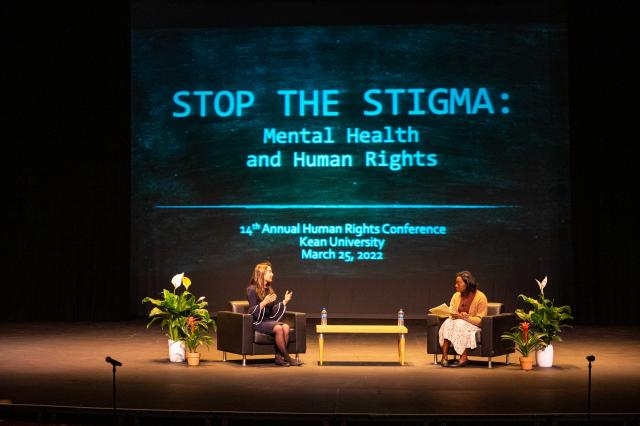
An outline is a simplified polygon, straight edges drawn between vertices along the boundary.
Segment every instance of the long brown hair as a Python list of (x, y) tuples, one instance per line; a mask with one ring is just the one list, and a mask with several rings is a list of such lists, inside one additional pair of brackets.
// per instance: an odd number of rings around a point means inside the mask
[(271, 268), (271, 263), (267, 261), (259, 263), (255, 266), (254, 270), (250, 279), (249, 285), (255, 285), (257, 295), (262, 301), (265, 297), (265, 296), (273, 292), (272, 286), (267, 286), (264, 278), (267, 268)]

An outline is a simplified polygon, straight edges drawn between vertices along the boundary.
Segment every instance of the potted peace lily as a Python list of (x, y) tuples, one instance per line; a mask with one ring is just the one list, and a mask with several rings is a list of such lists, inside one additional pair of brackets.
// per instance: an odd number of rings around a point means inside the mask
[[(202, 322), (201, 326), (196, 328), (207, 330), (212, 321), (206, 308), (207, 304), (204, 297), (197, 298), (188, 291), (192, 281), (183, 273), (175, 275), (172, 279), (173, 291), (164, 288), (159, 299), (145, 297), (141, 303), (150, 302), (153, 307), (149, 314), (150, 321), (147, 325), (148, 329), (155, 321), (160, 321), (161, 331), (169, 338), (169, 357), (171, 362), (185, 362), (185, 342), (189, 334), (188, 319), (193, 318), (196, 323)], [(185, 287), (181, 292), (177, 291), (181, 286)]]
[(522, 294), (517, 297), (534, 307), (527, 312), (519, 308), (515, 312), (520, 320), (528, 322), (531, 324), (535, 332), (540, 334), (542, 338), (542, 345), (537, 349), (536, 356), (536, 362), (539, 367), (551, 367), (553, 364), (553, 357), (554, 351), (552, 343), (555, 341), (562, 341), (560, 336), (561, 328), (571, 326), (563, 322), (574, 318), (571, 315), (571, 307), (567, 305), (558, 307), (555, 306), (552, 300), (545, 298), (544, 293), (544, 289), (547, 283), (547, 276), (541, 281), (536, 280), (540, 290), (540, 294), (537, 299), (526, 296)]
[(519, 358), (521, 369), (527, 371), (533, 369), (533, 358), (530, 353), (541, 346), (544, 337), (541, 333), (537, 333), (532, 330), (530, 332), (530, 323), (526, 322), (522, 322), (520, 325), (512, 328), (515, 331), (503, 333), (500, 337), (504, 340), (509, 340), (514, 342), (515, 348), (523, 355)]

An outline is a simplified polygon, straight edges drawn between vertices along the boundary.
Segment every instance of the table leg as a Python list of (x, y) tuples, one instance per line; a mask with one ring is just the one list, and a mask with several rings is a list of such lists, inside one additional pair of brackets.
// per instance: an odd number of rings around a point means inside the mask
[(405, 361), (405, 338), (404, 334), (401, 334), (400, 336), (399, 343), (400, 363), (402, 365), (404, 365)]
[(322, 365), (323, 365), (323, 350), (324, 340), (323, 333), (320, 333), (318, 337), (319, 359), (319, 364)]

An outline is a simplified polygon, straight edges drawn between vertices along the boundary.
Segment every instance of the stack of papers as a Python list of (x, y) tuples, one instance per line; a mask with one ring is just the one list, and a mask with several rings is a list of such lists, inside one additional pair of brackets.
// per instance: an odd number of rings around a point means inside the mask
[(436, 307), (429, 309), (429, 312), (443, 318), (449, 317), (451, 315), (451, 311), (449, 307), (449, 306), (444, 303)]

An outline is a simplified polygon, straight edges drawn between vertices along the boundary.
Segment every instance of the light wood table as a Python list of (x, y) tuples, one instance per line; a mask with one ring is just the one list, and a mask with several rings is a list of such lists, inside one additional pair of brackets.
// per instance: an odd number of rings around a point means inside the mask
[(398, 334), (398, 352), (400, 364), (404, 366), (405, 358), (405, 336), (408, 332), (408, 330), (405, 326), (391, 325), (316, 325), (316, 331), (318, 335), (319, 359), (319, 364), (323, 366), (324, 334), (336, 334), (340, 333), (347, 334)]

